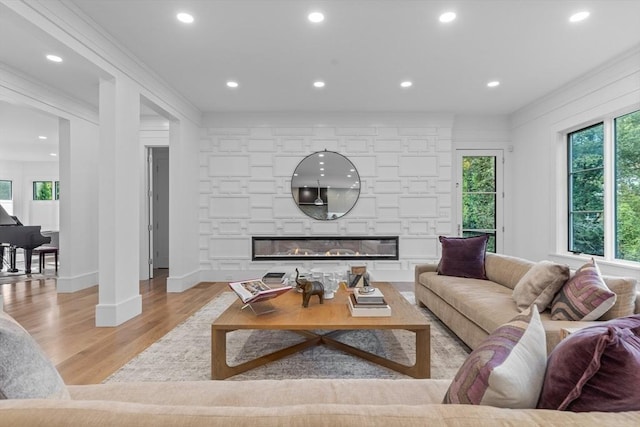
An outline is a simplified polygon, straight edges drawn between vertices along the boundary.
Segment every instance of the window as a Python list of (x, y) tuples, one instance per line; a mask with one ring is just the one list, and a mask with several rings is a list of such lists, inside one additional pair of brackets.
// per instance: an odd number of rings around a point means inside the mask
[(50, 181), (33, 181), (33, 200), (52, 200), (53, 190), (53, 183)]
[(568, 134), (569, 164), (569, 251), (597, 255), (604, 255), (604, 123), (599, 124)]
[(12, 181), (8, 180), (0, 180), (0, 200), (12, 200)]
[(633, 261), (640, 261), (640, 131), (640, 110), (614, 119), (615, 153), (615, 183), (616, 187), (615, 200), (615, 228), (616, 232), (615, 245), (616, 258)]
[(55, 200), (59, 200), (59, 189), (60, 185), (59, 181), (55, 181)]
[(486, 251), (493, 252), (499, 252), (502, 248), (502, 205), (503, 201), (502, 180), (502, 174), (503, 156), (501, 150), (456, 150), (458, 172), (456, 186), (456, 204), (458, 208), (457, 223), (457, 236), (470, 237), (485, 234), (490, 235)]
[(640, 110), (613, 118), (568, 134), (568, 248), (571, 252), (602, 256), (606, 258), (640, 262), (640, 169)]

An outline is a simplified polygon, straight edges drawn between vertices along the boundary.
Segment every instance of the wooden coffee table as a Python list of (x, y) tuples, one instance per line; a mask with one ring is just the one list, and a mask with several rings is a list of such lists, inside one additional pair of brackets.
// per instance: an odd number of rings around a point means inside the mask
[[(238, 299), (212, 323), (211, 347), (212, 353), (211, 379), (224, 379), (290, 355), (315, 345), (323, 344), (416, 378), (430, 378), (430, 325), (427, 319), (418, 308), (410, 303), (389, 283), (377, 282), (372, 285), (380, 288), (392, 310), (391, 317), (352, 317), (347, 304), (348, 292), (342, 288), (337, 292), (335, 297), (320, 304), (317, 297), (313, 296), (308, 308), (301, 307), (302, 295), (293, 290), (271, 301), (277, 310), (269, 313), (257, 316), (249, 308), (241, 310), (242, 304)], [(415, 332), (416, 360), (414, 366), (408, 366), (362, 350), (335, 340), (335, 336), (348, 330), (363, 330), (366, 329), (380, 330), (385, 329), (397, 329)], [(235, 366), (229, 366), (226, 359), (226, 334), (232, 331), (244, 329), (257, 330), (288, 330), (306, 337), (305, 341)], [(314, 330), (332, 331), (322, 335), (316, 334)]]

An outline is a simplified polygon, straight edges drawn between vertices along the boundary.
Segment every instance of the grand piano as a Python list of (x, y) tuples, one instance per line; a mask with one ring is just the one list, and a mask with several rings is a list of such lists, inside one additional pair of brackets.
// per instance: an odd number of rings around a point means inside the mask
[(23, 248), (25, 257), (25, 273), (31, 274), (31, 265), (32, 251), (40, 245), (51, 242), (51, 237), (43, 236), (40, 231), (41, 226), (25, 226), (14, 216), (9, 215), (4, 208), (0, 205), (0, 271), (4, 266), (4, 252), (5, 246), (8, 246), (9, 252), (9, 272), (17, 272), (16, 263), (16, 248)]

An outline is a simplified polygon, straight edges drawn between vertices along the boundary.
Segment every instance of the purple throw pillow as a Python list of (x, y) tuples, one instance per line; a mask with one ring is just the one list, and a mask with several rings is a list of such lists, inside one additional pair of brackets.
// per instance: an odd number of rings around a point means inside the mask
[(640, 410), (640, 314), (604, 322), (600, 325), (584, 328), (572, 334), (556, 346), (549, 357), (542, 390), (537, 407), (543, 409), (566, 410), (577, 412), (598, 411), (615, 412)]
[(439, 236), (442, 247), (442, 255), (437, 270), (439, 275), (444, 275), (460, 277), (482, 279), (486, 279), (485, 268), (485, 258), (488, 235), (479, 236), (464, 238)]
[(552, 320), (564, 320), (585, 321), (596, 320), (609, 310), (615, 304), (617, 295), (609, 289), (602, 278), (598, 266), (593, 258), (577, 270), (574, 275), (565, 283), (552, 302), (551, 313)]

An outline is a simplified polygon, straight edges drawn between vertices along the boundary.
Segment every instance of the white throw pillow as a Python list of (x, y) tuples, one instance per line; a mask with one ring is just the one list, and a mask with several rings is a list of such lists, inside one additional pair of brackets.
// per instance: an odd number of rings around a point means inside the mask
[(535, 408), (542, 388), (545, 373), (547, 356), (546, 351), (546, 336), (536, 307), (532, 307), (497, 329), (484, 340), (469, 356), (456, 375), (445, 396), (443, 403), (486, 405), (507, 408)]

